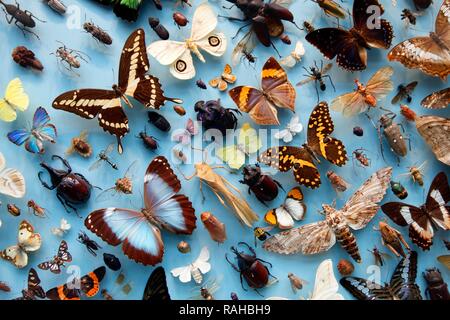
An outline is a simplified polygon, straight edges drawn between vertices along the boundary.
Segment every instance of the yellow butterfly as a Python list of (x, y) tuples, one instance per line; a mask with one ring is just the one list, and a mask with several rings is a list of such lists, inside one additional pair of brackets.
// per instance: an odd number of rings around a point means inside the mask
[(236, 76), (232, 74), (232, 69), (230, 65), (226, 63), (226, 65), (223, 72), (220, 76), (213, 79), (209, 81), (209, 83), (213, 88), (217, 87), (220, 91), (224, 91), (228, 88), (228, 84), (227, 83), (233, 84), (236, 80)]
[(215, 155), (228, 164), (230, 168), (235, 169), (240, 169), (245, 163), (246, 155), (250, 155), (256, 153), (262, 146), (261, 142), (259, 138), (255, 129), (251, 127), (249, 123), (244, 123), (239, 133), (238, 140), (238, 145), (234, 144), (230, 146), (226, 146), (218, 149)]
[(3, 99), (0, 99), (0, 119), (6, 122), (11, 122), (17, 119), (16, 109), (17, 110), (24, 112), (28, 108), (29, 102), (29, 97), (25, 92), (23, 88), (21, 80), (18, 77), (10, 81), (6, 89), (5, 96)]

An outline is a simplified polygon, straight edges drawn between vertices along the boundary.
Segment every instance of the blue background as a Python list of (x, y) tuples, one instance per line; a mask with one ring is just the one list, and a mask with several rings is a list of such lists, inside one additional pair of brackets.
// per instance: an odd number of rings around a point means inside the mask
[[(122, 260), (123, 271), (134, 288), (127, 297), (114, 282), (117, 274), (109, 270), (101, 286), (108, 289), (116, 298), (140, 299), (147, 279), (153, 268), (140, 265), (129, 260), (122, 254), (120, 246), (112, 247), (102, 242), (92, 233), (86, 232), (104, 247), (96, 258), (91, 255), (76, 240), (78, 230), (84, 230), (83, 220), (65, 212), (53, 191), (43, 189), (37, 178), (40, 160), (49, 160), (52, 154), (63, 155), (73, 137), (85, 129), (89, 129), (89, 140), (96, 154), (116, 139), (99, 129), (97, 120), (88, 121), (71, 114), (51, 109), (51, 103), (56, 96), (67, 90), (86, 87), (107, 89), (116, 81), (119, 57), (124, 41), (132, 31), (139, 27), (146, 29), (146, 43), (157, 40), (157, 35), (148, 27), (147, 18), (156, 15), (169, 30), (173, 40), (181, 40), (189, 35), (190, 25), (180, 30), (172, 22), (172, 13), (179, 9), (190, 19), (199, 1), (194, 1), (194, 8), (175, 8), (175, 1), (163, 1), (163, 11), (157, 11), (149, 0), (141, 8), (139, 21), (129, 24), (116, 17), (110, 8), (100, 6), (92, 1), (65, 0), (66, 5), (76, 5), (80, 10), (81, 24), (85, 18), (98, 24), (111, 34), (114, 40), (112, 47), (99, 45), (81, 29), (67, 29), (66, 22), (70, 17), (57, 15), (42, 1), (20, 1), (21, 5), (48, 23), (38, 23), (34, 31), (40, 35), (40, 41), (31, 36), (24, 37), (14, 25), (8, 25), (2, 15), (0, 36), (2, 64), (0, 76), (0, 89), (2, 93), (11, 78), (20, 77), (31, 100), (29, 109), (13, 123), (0, 123), (0, 149), (7, 161), (7, 165), (19, 169), (26, 176), (27, 192), (25, 198), (18, 200), (0, 196), (3, 203), (0, 214), (3, 225), (0, 229), (0, 249), (16, 243), (18, 223), (23, 219), (28, 219), (43, 237), (42, 249), (30, 256), (29, 266), (20, 270), (5, 261), (0, 261), (0, 281), (7, 281), (12, 287), (12, 293), (0, 293), (0, 300), (19, 296), (26, 283), (28, 269), (56, 254), (60, 239), (50, 233), (50, 229), (59, 225), (60, 218), (65, 217), (73, 226), (66, 238), (74, 258), (72, 264), (80, 266), (83, 274), (103, 264), (102, 252), (114, 253)], [(199, 218), (196, 230), (192, 236), (181, 237), (162, 231), (166, 250), (162, 265), (166, 270), (171, 296), (176, 299), (189, 298), (199, 294), (194, 283), (182, 284), (168, 273), (173, 268), (191, 263), (198, 255), (202, 246), (208, 246), (211, 252), (212, 271), (208, 274), (207, 279), (223, 278), (215, 298), (229, 299), (231, 291), (235, 291), (241, 299), (261, 299), (254, 291), (242, 291), (238, 275), (224, 259), (224, 254), (239, 241), (253, 242), (253, 230), (241, 226), (231, 212), (221, 206), (213, 193), (204, 187), (207, 201), (202, 204), (198, 180), (186, 181), (180, 176), (184, 192), (193, 202), (198, 219), (202, 211), (211, 211), (226, 224), (228, 237), (224, 244), (218, 245), (212, 241)], [(334, 112), (335, 136), (344, 141), (349, 155), (355, 148), (364, 147), (372, 161), (370, 168), (353, 167), (351, 159), (344, 168), (333, 167), (324, 160), (319, 166), (323, 183), (319, 190), (303, 189), (308, 210), (303, 224), (324, 219), (318, 212), (322, 204), (337, 200), (337, 207), (341, 207), (352, 193), (376, 170), (387, 165), (380, 156), (376, 131), (364, 115), (346, 119)], [(134, 109), (126, 108), (131, 131), (123, 140), (125, 152), (122, 156), (113, 154), (120, 170), (114, 171), (105, 166), (93, 172), (87, 171), (94, 158), (86, 159), (73, 155), (68, 158), (74, 170), (83, 174), (95, 185), (104, 188), (111, 187), (135, 159), (139, 161), (133, 197), (96, 203), (95, 199), (99, 192), (95, 190), (90, 202), (78, 210), (85, 218), (92, 210), (108, 206), (129, 207), (137, 209), (141, 207), (143, 175), (148, 164), (155, 154), (144, 148), (141, 141), (134, 136), (146, 126), (146, 111), (136, 102)], [(203, 64), (194, 58), (198, 76), (189, 81), (180, 81), (172, 77), (166, 69), (150, 57), (151, 73), (160, 78), (167, 96), (182, 97), (188, 114), (184, 117), (177, 116), (169, 102), (161, 111), (172, 123), (172, 129), (183, 128), (188, 116), (194, 117), (193, 105), (198, 100), (221, 99), (224, 106), (235, 107), (227, 94), (214, 89), (202, 90), (196, 87), (195, 80), (201, 78), (206, 82), (220, 74), (225, 63), (230, 62), (231, 52), (237, 40), (230, 40), (227, 52), (222, 58), (214, 58), (205, 53), (207, 63)], [(257, 249), (258, 256), (273, 263), (272, 273), (279, 278), (279, 282), (261, 291), (264, 296), (283, 296), (293, 299), (301, 295), (306, 297), (313, 290), (316, 267), (326, 258), (331, 258), (335, 266), (340, 258), (351, 259), (337, 243), (330, 251), (314, 256), (280, 256)], [(335, 93), (330, 86), (321, 95), (321, 99), (329, 102), (336, 96), (353, 90), (355, 76), (365, 83), (377, 69), (388, 64), (396, 68), (393, 80), (397, 84), (418, 80), (419, 84), (414, 93), (410, 107), (418, 113), (448, 116), (448, 110), (430, 111), (421, 108), (419, 101), (432, 92), (448, 85), (437, 78), (428, 77), (418, 71), (405, 69), (398, 63), (388, 63), (385, 50), (370, 50), (367, 71), (352, 74), (335, 67), (330, 71), (337, 89)], [(430, 183), (435, 174), (449, 169), (436, 160), (417, 132), (413, 123), (408, 123), (399, 115), (396, 120), (403, 123), (412, 143), (412, 149), (397, 167), (395, 158), (385, 145), (387, 164), (394, 167), (393, 178), (402, 182), (409, 192), (408, 203), (419, 205), (423, 203)], [(39, 106), (46, 107), (58, 129), (57, 145), (46, 145), (47, 152), (42, 158), (10, 143), (6, 138), (6, 132), (30, 124), (34, 111)], [(416, 34), (424, 35), (434, 28), (434, 19), (442, 1), (437, 1), (420, 17), (415, 28), (407, 27), (400, 19), (401, 10), (406, 7), (412, 9), (412, 1), (400, 0), (395, 8), (389, 1), (382, 1), (386, 9), (384, 17), (393, 23), (395, 34), (393, 45)], [(293, 42), (291, 46), (275, 41), (283, 57), (293, 50), (297, 39), (302, 39), (307, 53), (301, 63), (287, 72), (292, 83), (300, 81), (304, 73), (300, 66), (308, 66), (322, 59), (321, 54), (304, 40), (305, 33), (285, 22), (288, 34)], [(355, 269), (354, 275), (367, 277), (366, 268), (373, 264), (373, 258), (369, 250), (376, 244), (382, 251), (387, 252), (381, 245), (379, 233), (372, 229), (384, 215), (381, 211), (365, 229), (355, 232), (363, 260)], [(59, 45), (56, 40), (62, 41), (69, 47), (83, 51), (91, 57), (91, 63), (82, 63), (79, 77), (64, 74), (58, 68), (55, 56), (50, 55)], [(238, 79), (236, 84), (259, 86), (261, 68), (268, 57), (275, 54), (274, 49), (258, 46), (254, 52), (258, 59), (254, 67), (243, 62), (232, 70)], [(418, 282), (424, 292), (425, 287), (421, 272), (432, 266), (438, 266), (448, 281), (448, 272), (435, 258), (445, 252), (442, 240), (446, 236), (441, 230), (436, 233), (434, 244), (429, 252), (419, 251)], [(334, 24), (335, 20), (324, 15), (314, 2), (297, 1), (290, 7), (299, 25), (307, 18), (317, 27)], [(34, 51), (45, 67), (42, 74), (26, 70), (11, 61), (11, 52), (17, 45), (24, 45)], [(316, 94), (312, 83), (297, 89), (296, 111), (305, 127), (312, 108), (316, 105)], [(334, 170), (352, 185), (343, 196), (337, 198), (325, 175), (328, 169)], [(420, 164), (427, 159), (424, 189), (414, 184), (407, 176), (399, 177), (409, 166)], [(148, 125), (146, 130), (159, 139), (160, 147), (157, 153), (170, 158), (172, 153), (170, 135), (162, 133)], [(47, 271), (38, 270), (45, 291), (65, 282), (68, 276), (64, 272), (57, 277)], [(31, 198), (48, 210), (49, 219), (41, 219), (27, 213), (26, 202)], [(290, 271), (309, 282), (300, 293), (293, 295), (287, 275)], [(241, 25), (219, 17), (218, 30), (225, 32), (229, 39)], [(382, 268), (381, 280), (388, 280), (398, 260), (392, 254), (386, 266)], [(288, 190), (295, 185), (292, 173), (279, 174), (275, 177)], [(261, 218), (268, 209), (252, 196), (245, 197)], [(219, 172), (246, 194), (246, 186), (239, 184), (240, 174)], [(22, 216), (15, 218), (6, 212), (6, 203), (16, 203), (22, 210)], [(220, 8), (225, 2), (211, 1), (212, 6), (223, 15), (238, 15), (238, 9), (228, 10)], [(180, 240), (188, 240), (193, 250), (184, 256), (175, 247)], [(390, 105), (393, 92), (380, 104), (398, 113), (399, 107)], [(291, 113), (282, 109), (279, 114), (283, 126), (290, 120)], [(364, 127), (364, 137), (356, 137), (351, 133), (354, 125)], [(294, 138), (292, 145), (300, 145), (306, 140), (303, 132)], [(274, 207), (281, 204), (285, 196), (283, 191), (269, 206)], [(193, 171), (193, 165), (186, 164), (180, 169), (189, 176)], [(389, 189), (383, 202), (397, 199)], [(239, 120), (239, 126), (250, 120), (245, 113)], [(341, 287), (340, 291), (347, 299), (352, 297)], [(410, 244), (406, 227), (402, 231)], [(342, 5), (351, 10), (351, 1)], [(374, 117), (380, 116), (379, 111), (371, 111)]]

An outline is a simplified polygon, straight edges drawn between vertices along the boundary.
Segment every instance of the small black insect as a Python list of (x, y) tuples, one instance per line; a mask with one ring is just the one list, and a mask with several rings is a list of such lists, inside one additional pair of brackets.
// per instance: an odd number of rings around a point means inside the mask
[(401, 16), (401, 20), (407, 20), (410, 24), (415, 25), (416, 25), (416, 16), (411, 10), (407, 9), (403, 9), (402, 12)]
[(353, 134), (360, 137), (363, 136), (364, 133), (363, 128), (362, 128), (358, 126), (357, 126), (353, 128)]
[(326, 85), (324, 81), (327, 77), (335, 91), (335, 87), (332, 80), (331, 76), (327, 74), (333, 66), (332, 63), (328, 63), (324, 68), (322, 60), (320, 69), (314, 61), (314, 66), (309, 68), (309, 70), (304, 67), (302, 68), (308, 73), (303, 76), (307, 77), (306, 79), (301, 81), (297, 83), (297, 86), (301, 86), (306, 84), (314, 80), (317, 98), (317, 102), (319, 102), (319, 93), (317, 85), (318, 83), (321, 91), (326, 91)]
[(148, 121), (151, 123), (160, 130), (166, 132), (170, 131), (171, 130), (171, 126), (169, 122), (165, 117), (154, 111), (149, 111), (148, 114)]
[(221, 104), (220, 100), (211, 100), (209, 101), (199, 101), (195, 103), (194, 109), (197, 114), (197, 120), (201, 122), (205, 130), (213, 129), (217, 129), (225, 136), (227, 130), (231, 129), (235, 130), (237, 126), (237, 119), (235, 113), (241, 115), (240, 111), (236, 109), (224, 108)]
[(257, 58), (250, 52), (249, 53), (246, 49), (242, 50), (242, 58), (246, 59), (249, 63), (255, 63)]
[(206, 90), (207, 88), (206, 84), (200, 79), (196, 81), (196, 85), (200, 88)]
[(115, 271), (117, 271), (121, 269), (121, 265), (120, 261), (117, 257), (112, 254), (106, 253), (103, 254), (103, 259), (106, 266), (112, 270)]
[(156, 140), (156, 138), (147, 134), (146, 130), (139, 132), (138, 138), (142, 139), (143, 142), (146, 147), (151, 150), (156, 150), (158, 147), (158, 143)]
[(412, 100), (412, 98), (410, 94), (411, 94), (417, 85), (419, 81), (414, 81), (406, 85), (402, 85), (402, 84), (398, 86), (398, 91), (396, 95), (391, 101), (392, 104), (395, 104), (405, 99), (409, 104)]
[(149, 17), (148, 21), (150, 26), (155, 32), (159, 37), (160, 39), (165, 40), (169, 39), (169, 33), (167, 29), (161, 24), (158, 18), (150, 17)]
[(90, 253), (94, 256), (98, 256), (97, 255), (96, 251), (102, 248), (101, 247), (101, 246), (95, 242), (96, 241), (90, 239), (86, 234), (85, 232), (81, 231), (80, 231), (77, 239), (81, 244), (85, 245), (89, 253)]
[(113, 41), (110, 35), (104, 30), (100, 27), (91, 22), (85, 22), (83, 25), (83, 29), (88, 33), (89, 33), (98, 41), (106, 45), (111, 45)]
[(14, 24), (22, 31), (25, 37), (27, 31), (35, 36), (40, 39), (38, 35), (28, 28), (33, 28), (37, 25), (34, 20), (35, 19), (41, 22), (46, 22), (39, 19), (35, 16), (30, 11), (21, 9), (19, 4), (16, 0), (15, 5), (11, 4), (6, 4), (1, 0), (0, 0), (0, 4), (5, 8), (2, 8), (5, 15), (6, 20), (8, 24), (11, 24), (14, 20)]

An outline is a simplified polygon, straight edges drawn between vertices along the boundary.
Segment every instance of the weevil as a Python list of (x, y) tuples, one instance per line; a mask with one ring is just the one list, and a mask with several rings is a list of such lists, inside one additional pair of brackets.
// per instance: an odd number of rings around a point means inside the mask
[(11, 4), (7, 4), (0, 0), (0, 4), (4, 7), (3, 9), (7, 23), (10, 24), (15, 20), (14, 24), (22, 31), (25, 37), (27, 31), (35, 36), (40, 39), (38, 35), (28, 28), (34, 28), (36, 25), (35, 19), (41, 22), (46, 22), (43, 20), (41, 20), (28, 10), (21, 10), (19, 4), (16, 0), (15, 5)]

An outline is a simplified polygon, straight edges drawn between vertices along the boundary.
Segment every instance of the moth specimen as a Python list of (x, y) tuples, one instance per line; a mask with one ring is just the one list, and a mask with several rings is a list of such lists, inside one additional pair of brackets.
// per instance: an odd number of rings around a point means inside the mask
[(421, 101), (421, 105), (425, 108), (430, 109), (441, 109), (446, 108), (449, 106), (450, 102), (450, 86), (449, 88), (445, 88), (445, 89), (434, 92), (426, 97)]
[(280, 60), (280, 64), (284, 67), (291, 68), (293, 67), (302, 60), (302, 58), (305, 54), (305, 50), (302, 42), (297, 40), (294, 50), (288, 55)]
[(450, 165), (450, 118), (445, 118), (437, 116), (418, 116), (415, 118), (416, 128), (419, 133), (431, 149), (435, 155), (436, 159), (447, 165)]
[(320, 253), (328, 250), (338, 241), (341, 245), (351, 256), (357, 263), (361, 262), (361, 258), (356, 240), (350, 229), (359, 230), (363, 228), (370, 222), (377, 212), (379, 208), (378, 204), (383, 198), (390, 181), (392, 171), (392, 167), (386, 167), (375, 172), (353, 195), (347, 202), (343, 208), (339, 210), (325, 204), (322, 205), (326, 218), (322, 221), (308, 224), (275, 234), (264, 242), (263, 247), (265, 250), (282, 254), (292, 254), (300, 252), (307, 255)]
[(71, 228), (71, 224), (65, 219), (63, 217), (60, 221), (60, 223), (59, 227), (55, 227), (51, 228), (51, 233), (59, 237), (63, 237)]
[(186, 266), (175, 268), (171, 270), (171, 274), (175, 277), (179, 278), (182, 283), (188, 283), (193, 279), (197, 284), (201, 284), (203, 280), (203, 275), (207, 273), (211, 270), (211, 264), (207, 261), (209, 261), (210, 255), (208, 248), (206, 246), (202, 248), (200, 253), (197, 259), (192, 263)]
[(227, 238), (226, 231), (226, 227), (224, 223), (223, 223), (215, 216), (210, 212), (203, 212), (201, 215), (201, 221), (202, 221), (210, 236), (212, 240), (217, 242), (218, 243), (224, 243)]
[(25, 195), (26, 189), (26, 184), (25, 179), (21, 172), (15, 169), (10, 168), (6, 168), (6, 161), (2, 153), (0, 151), (0, 194), (2, 194), (16, 198), (21, 198)]
[(54, 256), (52, 260), (48, 261), (38, 264), (38, 268), (42, 269), (43, 270), (50, 270), (52, 273), (59, 274), (61, 273), (61, 267), (65, 266), (65, 263), (69, 263), (72, 261), (72, 257), (68, 250), (68, 245), (66, 241), (62, 240), (59, 247), (57, 254), (57, 255)]

